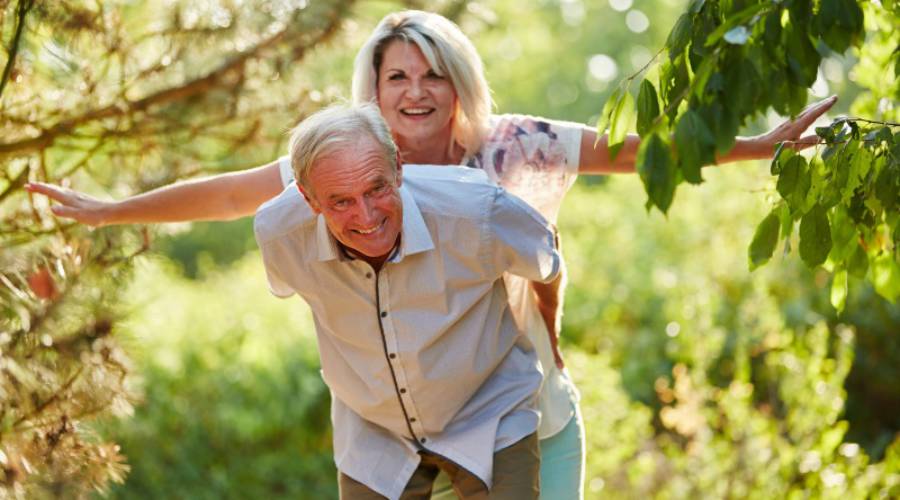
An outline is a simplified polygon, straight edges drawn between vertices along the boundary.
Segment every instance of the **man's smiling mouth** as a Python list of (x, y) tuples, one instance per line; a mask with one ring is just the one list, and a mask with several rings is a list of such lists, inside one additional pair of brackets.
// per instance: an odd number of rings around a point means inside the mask
[(374, 233), (382, 228), (386, 222), (386, 218), (380, 222), (380, 223), (373, 227), (368, 229), (353, 229), (354, 232), (364, 235), (368, 235)]

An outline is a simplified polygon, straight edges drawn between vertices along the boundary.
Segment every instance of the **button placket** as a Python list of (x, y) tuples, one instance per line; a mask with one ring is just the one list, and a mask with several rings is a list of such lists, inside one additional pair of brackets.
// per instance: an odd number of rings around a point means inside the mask
[(421, 417), (413, 400), (409, 386), (409, 382), (402, 358), (399, 354), (400, 348), (398, 336), (391, 318), (390, 309), (391, 304), (390, 297), (390, 273), (387, 266), (375, 275), (378, 281), (380, 311), (378, 312), (388, 348), (387, 361), (392, 364), (396, 378), (397, 390), (405, 408), (407, 422), (414, 432), (416, 439), (421, 443), (426, 442), (424, 430), (421, 424)]

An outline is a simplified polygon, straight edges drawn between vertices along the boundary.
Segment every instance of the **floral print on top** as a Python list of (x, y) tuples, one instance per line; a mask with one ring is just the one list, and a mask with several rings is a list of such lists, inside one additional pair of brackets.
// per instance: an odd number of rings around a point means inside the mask
[[(496, 115), (492, 118), (490, 131), (478, 152), (462, 162), (466, 166), (483, 169), (491, 179), (535, 208), (549, 221), (555, 223), (564, 196), (577, 178), (583, 125), (522, 115)], [(508, 274), (504, 278), (509, 299), (510, 309), (517, 323), (533, 345), (541, 362), (545, 378), (537, 400), (542, 415), (538, 434), (542, 440), (563, 430), (573, 416), (579, 396), (568, 375), (556, 367), (548, 332), (541, 316), (529, 280)]]
[(492, 120), (492, 126), (479, 151), (462, 162), (468, 167), (484, 169), (490, 178), (537, 209), (549, 220), (555, 222), (563, 197), (574, 182), (577, 174), (583, 125), (522, 115), (495, 115)]

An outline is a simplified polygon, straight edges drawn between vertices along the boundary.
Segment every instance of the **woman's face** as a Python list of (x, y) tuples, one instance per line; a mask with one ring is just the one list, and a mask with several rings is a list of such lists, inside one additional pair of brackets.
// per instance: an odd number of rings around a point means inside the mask
[(453, 86), (447, 77), (437, 75), (428, 62), (417, 45), (400, 40), (396, 40), (389, 43), (384, 52), (381, 66), (379, 70), (377, 96), (381, 112), (391, 130), (401, 147), (419, 142), (430, 142), (451, 139), (451, 125), (457, 97)]

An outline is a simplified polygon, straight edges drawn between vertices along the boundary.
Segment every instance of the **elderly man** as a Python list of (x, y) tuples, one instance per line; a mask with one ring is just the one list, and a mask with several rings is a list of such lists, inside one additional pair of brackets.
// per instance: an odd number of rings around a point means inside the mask
[(537, 498), (539, 461), (536, 432), (539, 416), (533, 404), (542, 379), (535, 354), (513, 321), (501, 277), (505, 271), (544, 283), (556, 277), (560, 263), (553, 231), (540, 215), (523, 202), (490, 183), (482, 171), (450, 167), (409, 167), (402, 177), (398, 152), (376, 107), (333, 107), (309, 117), (294, 130), (289, 149), (297, 183), (257, 210), (255, 229), (273, 294), (284, 297), (297, 293), (309, 304), (315, 319), (323, 376), (333, 395), (334, 446), (342, 498), (428, 498), (437, 471), (447, 471), (457, 493), (464, 498)]

